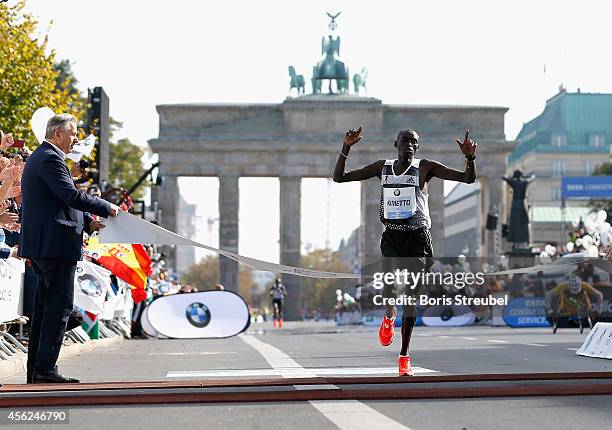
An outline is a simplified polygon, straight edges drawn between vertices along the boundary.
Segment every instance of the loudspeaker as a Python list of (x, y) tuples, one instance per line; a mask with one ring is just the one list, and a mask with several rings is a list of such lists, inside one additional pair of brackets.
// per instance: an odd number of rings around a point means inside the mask
[(496, 230), (497, 228), (498, 216), (494, 214), (489, 213), (487, 217), (486, 229), (489, 230)]

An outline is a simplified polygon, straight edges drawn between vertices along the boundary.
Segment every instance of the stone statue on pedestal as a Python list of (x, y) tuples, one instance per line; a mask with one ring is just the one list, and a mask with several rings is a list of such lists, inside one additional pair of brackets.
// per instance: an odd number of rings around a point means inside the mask
[(531, 175), (529, 178), (524, 177), (522, 171), (516, 170), (511, 178), (505, 177), (502, 178), (513, 190), (511, 209), (510, 213), (508, 241), (512, 242), (514, 250), (518, 248), (527, 248), (530, 241), (529, 234), (529, 217), (525, 201), (527, 186), (535, 179), (535, 175)]
[[(335, 80), (338, 92), (344, 93), (348, 92), (349, 84), (349, 71), (347, 66), (339, 58), (341, 40), (339, 36), (335, 37), (332, 34), (322, 39), (322, 49), (323, 59), (316, 64), (313, 73), (313, 93), (317, 92), (314, 81), (329, 80), (329, 94), (333, 94), (332, 87), (332, 81)], [(332, 15), (328, 13), (331, 20), (329, 27), (333, 32), (337, 27), (335, 20), (340, 14)]]

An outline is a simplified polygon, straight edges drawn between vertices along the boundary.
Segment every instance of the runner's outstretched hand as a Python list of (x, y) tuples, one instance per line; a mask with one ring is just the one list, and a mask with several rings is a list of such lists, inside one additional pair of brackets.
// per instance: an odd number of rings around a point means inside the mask
[(461, 140), (457, 139), (456, 140), (461, 150), (464, 155), (472, 156), (475, 154), (477, 146), (477, 142), (473, 141), (474, 140), (469, 139), (469, 130), (466, 130), (464, 140), (462, 143)]
[(352, 129), (348, 130), (345, 134), (344, 141), (344, 145), (349, 146), (351, 146), (355, 144), (360, 141), (363, 137), (361, 134), (362, 129), (362, 125), (360, 125), (358, 129)]

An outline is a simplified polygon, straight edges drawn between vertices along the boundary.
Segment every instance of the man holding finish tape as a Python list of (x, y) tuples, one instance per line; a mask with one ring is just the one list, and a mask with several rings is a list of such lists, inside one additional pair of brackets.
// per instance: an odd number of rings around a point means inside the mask
[[(433, 178), (468, 183), (473, 183), (476, 178), (475, 154), (477, 143), (469, 139), (469, 130), (467, 130), (463, 141), (455, 139), (465, 157), (466, 167), (464, 171), (453, 169), (433, 160), (414, 158), (419, 148), (419, 134), (413, 129), (404, 129), (399, 132), (393, 146), (397, 149), (397, 159), (376, 161), (360, 169), (345, 173), (345, 162), (349, 155), (351, 147), (363, 138), (361, 127), (347, 131), (335, 168), (333, 178), (335, 182), (361, 181), (376, 177), (381, 178), (380, 209), (380, 220), (386, 227), (381, 240), (381, 248), (383, 260), (383, 271), (388, 272), (398, 269), (406, 269), (417, 272), (429, 269), (433, 263), (432, 239), (429, 230), (431, 226), (428, 205), (428, 183)], [(398, 363), (400, 376), (413, 376), (413, 372), (408, 349), (411, 336), (416, 320), (416, 306), (404, 306), (402, 321), (402, 343)], [(397, 312), (396, 307), (387, 304), (379, 333), (379, 339), (382, 346), (390, 346), (394, 337), (394, 323)], [(394, 285), (385, 284), (383, 291), (383, 298), (395, 297)]]

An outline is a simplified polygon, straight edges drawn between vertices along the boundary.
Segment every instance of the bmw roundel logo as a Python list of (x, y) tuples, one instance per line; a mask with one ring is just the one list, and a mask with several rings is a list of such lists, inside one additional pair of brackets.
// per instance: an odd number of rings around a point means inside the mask
[(394, 192), (394, 196), (398, 196), (400, 195), (400, 191), (399, 189), (395, 189)]
[(190, 324), (198, 328), (202, 328), (207, 326), (210, 322), (211, 316), (209, 309), (203, 304), (198, 302), (194, 302), (189, 305), (186, 309), (185, 315)]
[(102, 295), (105, 291), (97, 278), (89, 274), (85, 274), (77, 277), (77, 283), (83, 293), (89, 296), (94, 297), (98, 297)]

